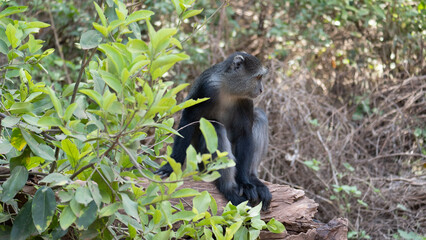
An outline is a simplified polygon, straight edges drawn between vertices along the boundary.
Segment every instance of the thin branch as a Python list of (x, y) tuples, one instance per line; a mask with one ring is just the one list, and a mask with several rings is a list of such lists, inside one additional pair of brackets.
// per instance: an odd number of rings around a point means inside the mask
[(425, 159), (426, 159), (426, 155), (415, 153), (394, 153), (392, 154), (380, 155), (369, 159), (363, 160), (361, 161), (364, 162), (369, 162), (382, 158), (391, 157), (404, 156), (419, 157)]
[(330, 151), (324, 142), (319, 132), (320, 131), (317, 131), (317, 135), (321, 143), (326, 151), (328, 155), (328, 160), (331, 166), (332, 171), (333, 179), (335, 183), (335, 184), (339, 186), (339, 183), (337, 179), (337, 172), (333, 163), (332, 159), (332, 155)]
[(72, 180), (81, 173), (85, 170), (89, 168), (93, 168), (95, 163), (91, 163), (89, 164), (84, 166), (77, 171), (72, 175), (70, 177), (71, 181)]
[(82, 78), (83, 72), (85, 68), (88, 64), (95, 53), (97, 49), (96, 47), (94, 50), (93, 48), (91, 55), (86, 59), (87, 54), (89, 50), (86, 50), (84, 54), (83, 59), (82, 66), (81, 66), (77, 81), (76, 80), (75, 86), (73, 92), (73, 93), (70, 104), (74, 103), (78, 89), (80, 83)]
[(48, 9), (49, 19), (50, 17), (51, 27), (54, 35), (55, 43), (55, 44), (58, 50), (60, 56), (63, 62), (63, 64), (62, 66), (65, 72), (66, 76), (67, 83), (71, 85), (72, 81), (69, 74), (68, 69), (66, 65), (66, 61), (63, 54), (61, 45), (59, 43), (58, 37), (54, 21), (49, 4), (46, 4)]
[(191, 38), (212, 19), (219, 11), (227, 5), (229, 5), (229, 1), (231, 0), (226, 0), (222, 2), (221, 6), (212, 13), (209, 18), (204, 21), (202, 25), (195, 29), (191, 34), (191, 35), (184, 39), (184, 40), (180, 42), (183, 43), (190, 39)]

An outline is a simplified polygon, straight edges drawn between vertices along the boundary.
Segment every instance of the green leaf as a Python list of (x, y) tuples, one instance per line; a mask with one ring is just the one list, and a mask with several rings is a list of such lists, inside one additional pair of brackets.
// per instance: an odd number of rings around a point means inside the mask
[(262, 204), (260, 203), (254, 207), (251, 208), (248, 212), (249, 216), (251, 217), (255, 217), (260, 215), (260, 211), (262, 206)]
[(107, 25), (107, 21), (102, 9), (100, 7), (95, 1), (94, 4), (99, 17), (101, 21), (103, 26), (106, 27)]
[(73, 212), (77, 217), (81, 216), (82, 212), (82, 205), (77, 202), (73, 196), (72, 197), (72, 198), (69, 204), (69, 205), (71, 208)]
[(177, 33), (177, 29), (175, 28), (162, 28), (164, 29), (160, 29), (158, 32), (157, 31), (151, 40), (153, 42), (152, 45), (155, 51), (155, 54), (158, 54), (168, 46), (170, 41), (170, 38)]
[(102, 108), (105, 110), (109, 110), (112, 104), (117, 101), (117, 96), (115, 94), (108, 91), (105, 91), (102, 101)]
[(182, 4), (180, 0), (172, 0), (172, 2), (176, 10), (178, 15), (180, 16), (185, 9), (186, 9), (184, 5)]
[(191, 17), (195, 16), (199, 14), (203, 11), (203, 9), (199, 9), (197, 10), (189, 10), (183, 13), (182, 18), (182, 20), (184, 20)]
[(163, 114), (170, 109), (176, 104), (176, 99), (171, 97), (165, 98), (167, 97), (163, 97), (158, 103), (152, 106), (148, 113), (146, 113), (146, 116), (150, 117), (158, 113), (161, 115)]
[(22, 129), (21, 130), (22, 135), (31, 149), (33, 153), (40, 157), (44, 158), (46, 160), (54, 161), (55, 159), (53, 149), (48, 146), (43, 144), (39, 144), (31, 135), (32, 134), (27, 133), (26, 130)]
[(29, 36), (28, 44), (28, 48), (31, 54), (33, 54), (42, 48), (43, 45), (41, 43), (44, 41), (40, 40), (35, 40), (34, 36), (31, 33)]
[(7, 16), (18, 13), (24, 12), (26, 11), (28, 7), (26, 6), (11, 6), (13, 7), (9, 7), (4, 10), (0, 12), (0, 19)]
[(63, 210), (59, 218), (59, 222), (62, 229), (64, 230), (68, 229), (71, 225), (77, 218), (75, 214), (73, 212), (70, 206), (66, 206)]
[(91, 181), (89, 181), (88, 184), (89, 189), (93, 199), (99, 208), (101, 206), (102, 200), (102, 196), (99, 189), (98, 185)]
[(198, 177), (196, 174), (193, 178), (196, 180), (201, 180), (205, 182), (212, 182), (217, 179), (221, 176), (219, 172), (215, 171), (209, 174), (205, 174), (201, 176)]
[(367, 208), (368, 206), (369, 205), (360, 199), (358, 199), (357, 202), (363, 206)]
[(52, 183), (53, 185), (57, 185), (62, 186), (66, 184), (71, 183), (71, 179), (67, 176), (64, 175), (60, 173), (52, 173), (48, 175), (41, 180), (40, 183)]
[(2, 184), (3, 191), (1, 194), (1, 201), (3, 202), (7, 202), (13, 198), (25, 185), (28, 179), (28, 170), (23, 166), (16, 166), (12, 171), (10, 177)]
[(83, 33), (80, 40), (80, 44), (82, 49), (92, 49), (98, 47), (98, 46), (101, 42), (103, 38), (101, 34), (98, 31), (94, 30), (90, 30), (88, 31)]
[(208, 208), (210, 204), (211, 199), (209, 194), (207, 191), (203, 191), (201, 194), (193, 198), (193, 212), (195, 209), (195, 212), (199, 214), (204, 212), (207, 211)]
[(243, 227), (241, 228), (239, 228), (237, 232), (234, 235), (234, 240), (244, 240), (249, 239), (249, 232), (247, 228)]
[(127, 17), (126, 21), (126, 25), (129, 25), (130, 23), (146, 19), (153, 15), (154, 13), (154, 12), (147, 10), (141, 10), (134, 12)]
[(99, 49), (103, 52), (114, 65), (117, 73), (120, 73), (122, 69), (124, 69), (126, 66), (125, 61), (122, 54), (118, 51), (116, 47), (112, 46), (109, 44), (101, 44), (99, 47)]
[[(54, 52), (56, 50), (52, 48), (50, 49), (48, 49), (43, 52), (38, 59), (39, 61), (44, 58), (48, 56)], [(44, 71), (47, 73), (47, 70)], [(42, 65), (37, 65), (40, 66)]]
[(25, 147), (27, 143), (23, 137), (21, 132), (19, 128), (14, 128), (12, 132), (12, 136), (11, 137), (10, 142), (13, 147), (19, 151), (20, 151)]
[(85, 205), (83, 206), (87, 206), (91, 201), (92, 203), (93, 199), (89, 190), (87, 187), (80, 187), (76, 189), (75, 196), (75, 200), (79, 203)]
[(217, 134), (213, 125), (207, 120), (203, 118), (201, 118), (200, 121), (200, 129), (204, 137), (206, 142), (207, 148), (209, 151), (209, 152), (213, 154), (217, 150), (218, 144)]
[(168, 229), (170, 230), (162, 231), (159, 232), (155, 235), (154, 235), (152, 239), (159, 240), (166, 240), (170, 239), (170, 231), (172, 230)]
[(77, 103), (72, 103), (72, 104), (68, 106), (63, 117), (63, 120), (66, 122), (68, 122), (70, 119), (72, 115), (77, 108), (78, 107)]
[(151, 72), (153, 72), (159, 68), (160, 68), (166, 65), (175, 64), (176, 62), (189, 59), (189, 56), (185, 54), (181, 53), (179, 54), (173, 54), (165, 55), (161, 56), (154, 60), (151, 66)]
[(252, 240), (257, 240), (259, 238), (260, 232), (261, 230), (254, 229), (250, 229), (249, 232), (249, 239)]
[(210, 195), (211, 202), (210, 205), (210, 209), (213, 215), (216, 215), (217, 213), (217, 203), (215, 199), (214, 199), (212, 195)]
[(37, 121), (37, 125), (42, 126), (48, 127), (57, 126), (62, 126), (62, 123), (60, 119), (56, 117), (46, 116), (44, 116)]
[(107, 217), (112, 215), (116, 213), (120, 207), (121, 204), (118, 202), (112, 204), (102, 208), (99, 213), (99, 217), (101, 218), (103, 217)]
[(86, 95), (93, 100), (100, 106), (101, 106), (101, 102), (102, 96), (97, 92), (93, 90), (87, 89), (83, 89), (78, 91)]
[(123, 114), (123, 110), (125, 109), (124, 105), (120, 102), (116, 101), (114, 101), (109, 109), (107, 109), (107, 112), (113, 114), (117, 115), (118, 114)]
[(34, 224), (39, 233), (41, 233), (45, 231), (51, 223), (56, 209), (56, 202), (55, 195), (52, 189), (44, 186), (39, 188), (35, 194), (32, 204), (32, 216), (34, 216), (33, 221)]
[(197, 190), (188, 188), (183, 188), (185, 189), (181, 189), (175, 192), (170, 196), (173, 198), (180, 198), (196, 196), (200, 195), (200, 194)]
[(1, 125), (5, 127), (9, 128), (15, 125), (20, 121), (20, 117), (8, 116), (6, 117), (5, 118), (1, 120)]
[(108, 28), (108, 32), (110, 33), (115, 29), (118, 27), (119, 27), (125, 24), (125, 21), (123, 20), (117, 19), (113, 21), (109, 24)]
[(0, 41), (0, 53), (4, 53), (2, 54), (7, 55), (9, 52), (9, 48), (5, 42), (5, 40), (4, 42), (1, 38)]
[(92, 24), (95, 29), (99, 32), (105, 37), (108, 37), (108, 28), (101, 25), (95, 22), (92, 23)]
[[(421, 137), (422, 133), (423, 132), (421, 128), (416, 128), (414, 132), (413, 131), (414, 136), (418, 138)], [(6, 120), (5, 118), (3, 121)]]
[(0, 137), (0, 154), (6, 154), (10, 152), (10, 149), (11, 151), (13, 147), (10, 143), (10, 142), (5, 139), (1, 139)]
[(190, 221), (197, 215), (194, 212), (190, 211), (180, 211), (173, 215), (171, 220), (172, 222), (181, 221)]
[(10, 239), (17, 240), (25, 240), (29, 238), (32, 234), (37, 232), (37, 231), (33, 223), (32, 213), (31, 209), (32, 205), (32, 200), (29, 200), (20, 210), (13, 223), (12, 228), (10, 235)]
[(140, 219), (139, 220), (138, 208), (138, 204), (130, 199), (127, 194), (123, 193), (121, 194), (123, 203), (123, 207), (126, 213), (133, 217), (134, 218), (139, 221)]
[(98, 207), (97, 206), (95, 202), (96, 201), (92, 201), (87, 207), (83, 209), (81, 216), (77, 219), (76, 224), (79, 229), (86, 229), (96, 220)]
[(277, 221), (273, 218), (267, 223), (267, 226), (268, 230), (274, 233), (281, 233), (285, 231), (286, 230), (283, 224), (282, 223)]
[(13, 25), (9, 23), (6, 28), (6, 31), (5, 31), (7, 38), (8, 39), (10, 44), (11, 44), (12, 48), (16, 48), (21, 42), (22, 41), (18, 38), (22, 37), (22, 31), (20, 31)]
[[(148, 51), (148, 45), (143, 41), (139, 39), (130, 39), (126, 45), (129, 51), (136, 53), (140, 53)], [(141, 60), (146, 60), (146, 57), (142, 56), (145, 57)]]
[(172, 97), (176, 96), (176, 94), (180, 92), (188, 86), (190, 85), (186, 83), (184, 84), (180, 84), (174, 88), (168, 91), (164, 96), (165, 97)]
[(264, 221), (258, 218), (252, 218), (251, 221), (251, 226), (255, 229), (260, 230), (264, 229), (262, 228), (267, 224)]
[(63, 109), (60, 101), (57, 97), (55, 93), (52, 88), (48, 87), (44, 88), (46, 89), (47, 94), (49, 94), (51, 100), (56, 111), (56, 112), (61, 119), (63, 116)]
[(16, 102), (10, 107), (9, 111), (13, 114), (31, 113), (33, 110), (33, 104), (28, 102)]
[(102, 78), (107, 84), (110, 87), (115, 91), (120, 94), (122, 91), (122, 87), (121, 82), (114, 74), (101, 70), (99, 70), (99, 72)]
[(208, 100), (210, 98), (203, 98), (195, 100), (191, 99), (187, 100), (186, 101), (182, 103), (177, 106), (175, 106), (172, 108), (170, 113), (172, 114), (183, 109), (193, 106), (197, 104)]
[(233, 239), (234, 234), (236, 233), (241, 226), (243, 222), (242, 221), (238, 221), (234, 223), (228, 228), (226, 228), (225, 238), (226, 240), (230, 240)]
[(75, 168), (77, 164), (77, 162), (80, 158), (80, 154), (78, 149), (76, 145), (69, 139), (65, 139), (61, 141), (61, 147), (64, 152), (65, 152), (72, 167)]
[(33, 21), (35, 22), (27, 22), (26, 25), (26, 29), (37, 28), (45, 28), (50, 26), (51, 25), (43, 22), (37, 21)]

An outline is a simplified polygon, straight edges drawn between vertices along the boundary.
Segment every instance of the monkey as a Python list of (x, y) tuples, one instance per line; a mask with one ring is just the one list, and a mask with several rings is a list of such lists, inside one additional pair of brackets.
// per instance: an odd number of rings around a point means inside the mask
[[(234, 167), (219, 170), (221, 177), (215, 181), (215, 185), (224, 196), (235, 205), (248, 200), (250, 205), (255, 206), (262, 201), (262, 210), (268, 210), (272, 196), (266, 185), (259, 180), (257, 172), (262, 157), (266, 154), (268, 146), (268, 120), (264, 111), (259, 108), (255, 108), (253, 100), (263, 92), (263, 85), (262, 80), (269, 71), (262, 65), (259, 59), (245, 52), (235, 52), (222, 62), (214, 65), (203, 72), (195, 81), (186, 98), (191, 99), (210, 98), (207, 100), (183, 110), (181, 119), (178, 127), (180, 136), (175, 136), (171, 157), (182, 165), (185, 161), (187, 147), (191, 144), (200, 153), (208, 153), (205, 141), (199, 129), (199, 121), (201, 117), (210, 120), (216, 131), (218, 139), (218, 150), (228, 153), (228, 157), (237, 163)], [(169, 176), (172, 171), (171, 165), (167, 163), (155, 172), (163, 177)]]

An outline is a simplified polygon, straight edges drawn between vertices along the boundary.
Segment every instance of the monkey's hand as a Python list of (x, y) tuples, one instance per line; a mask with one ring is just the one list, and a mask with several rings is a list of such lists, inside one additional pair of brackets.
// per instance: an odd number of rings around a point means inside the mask
[[(262, 182), (262, 184), (257, 186), (256, 189), (259, 197), (259, 201), (263, 202), (262, 203), (262, 210), (265, 211), (267, 210), (270, 204), (272, 197), (272, 196), (267, 186), (265, 186)], [(255, 203), (258, 204), (258, 202)]]
[(245, 181), (241, 182), (237, 181), (238, 186), (240, 190), (239, 191), (240, 194), (249, 200), (249, 202), (257, 201), (258, 200), (258, 196), (255, 185), (247, 181)]
[(173, 171), (173, 170), (169, 163), (166, 164), (161, 167), (161, 168), (154, 172), (156, 174), (161, 176), (161, 178), (165, 178), (169, 176)]

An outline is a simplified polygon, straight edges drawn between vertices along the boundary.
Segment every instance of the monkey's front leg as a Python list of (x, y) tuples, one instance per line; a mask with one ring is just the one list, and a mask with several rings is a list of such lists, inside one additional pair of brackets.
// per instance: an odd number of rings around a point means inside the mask
[(235, 145), (235, 153), (234, 153), (236, 160), (236, 181), (240, 190), (240, 195), (244, 195), (250, 202), (256, 202), (258, 199), (258, 195), (256, 190), (256, 186), (250, 182), (250, 176), (249, 172), (252, 164), (253, 164), (253, 140), (251, 134), (245, 134), (247, 135), (240, 136), (237, 141)]

